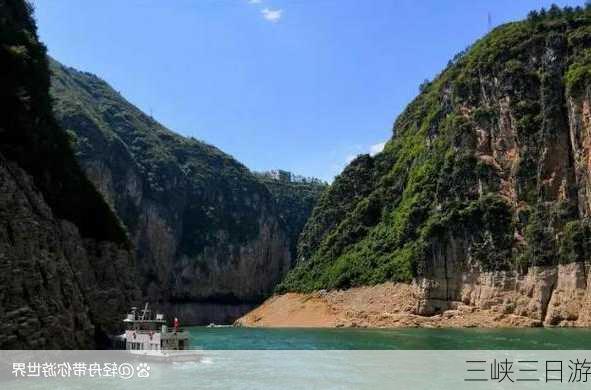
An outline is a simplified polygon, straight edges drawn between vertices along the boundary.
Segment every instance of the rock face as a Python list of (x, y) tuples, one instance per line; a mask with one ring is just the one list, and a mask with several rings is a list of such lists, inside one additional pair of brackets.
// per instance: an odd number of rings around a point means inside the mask
[(0, 334), (0, 349), (28, 349), (93, 348), (102, 346), (106, 335), (119, 327), (121, 316), (139, 296), (136, 286), (134, 260), (124, 231), (109, 207), (87, 179), (76, 162), (65, 133), (56, 123), (52, 115), (49, 94), (49, 72), (45, 49), (38, 41), (30, 7), (24, 1), (12, 0), (0, 2), (0, 104), (3, 108), (0, 118), (0, 321), (3, 325)]
[(170, 314), (182, 317), (185, 323), (197, 324), (233, 320), (270, 294), (292, 265), (295, 254), (295, 242), (316, 199), (324, 188), (323, 183), (282, 183), (263, 180), (232, 158), (214, 147), (191, 138), (184, 138), (168, 130), (125, 100), (107, 84), (94, 75), (77, 71), (51, 60), (52, 78), (52, 94), (55, 100), (55, 113), (60, 123), (72, 137), (78, 158), (86, 173), (125, 224), (137, 249), (138, 268), (145, 297)]
[(258, 172), (254, 173), (260, 181), (265, 184), (275, 200), (280, 220), (285, 228), (290, 239), (290, 250), (294, 259), (297, 253), (297, 243), (300, 235), (318, 200), (322, 194), (328, 187), (327, 183), (321, 181), (315, 178), (302, 177), (283, 170), (274, 170), (276, 171)]
[(451, 267), (448, 277), (422, 278), (415, 281), (417, 305), (414, 314), (431, 316), (447, 310), (453, 310), (463, 306), (484, 310), (488, 310), (501, 320), (510, 315), (527, 318), (533, 321), (527, 326), (591, 326), (591, 316), (589, 302), (591, 290), (587, 288), (590, 274), (582, 262), (555, 266), (533, 266), (524, 274), (512, 271), (484, 272), (473, 270), (457, 274)]
[(290, 293), (274, 296), (236, 322), (238, 326), (257, 327), (494, 327), (529, 327), (552, 326), (591, 327), (591, 289), (587, 288), (590, 274), (580, 262), (566, 265), (539, 267), (531, 267), (525, 275), (515, 272), (468, 272), (460, 274), (453, 274), (448, 278), (417, 279), (411, 284), (389, 282), (369, 287), (356, 287), (345, 290), (322, 291), (313, 293)]
[(0, 331), (0, 348), (5, 349), (31, 348), (35, 349), (90, 348), (100, 346), (105, 334), (119, 328), (122, 314), (127, 312), (130, 303), (137, 302), (139, 297), (134, 278), (133, 257), (129, 251), (114, 243), (82, 238), (75, 224), (56, 218), (38, 190), (34, 186), (32, 178), (14, 163), (10, 163), (0, 155), (0, 317), (4, 325)]
[(361, 156), (350, 164), (322, 196), (300, 238), (297, 265), (288, 275), (278, 291), (310, 292), (321, 289), (342, 289), (391, 281), (416, 285), (416, 314), (433, 316), (460, 304), (528, 318), (549, 325), (582, 325), (588, 323), (587, 263), (591, 260), (590, 183), (591, 87), (591, 10), (554, 7), (544, 14), (532, 13), (526, 21), (500, 26), (451, 61), (448, 67), (431, 82), (421, 86), (421, 92), (395, 122), (393, 136), (379, 156)]

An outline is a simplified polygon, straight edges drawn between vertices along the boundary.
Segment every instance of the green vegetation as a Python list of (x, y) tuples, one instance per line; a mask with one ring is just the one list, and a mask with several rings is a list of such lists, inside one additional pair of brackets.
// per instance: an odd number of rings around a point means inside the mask
[(0, 73), (0, 104), (2, 111), (0, 118), (0, 156), (16, 163), (32, 176), (35, 185), (40, 191), (56, 216), (73, 222), (79, 229), (83, 236), (123, 243), (127, 243), (127, 237), (117, 218), (93, 186), (86, 178), (76, 161), (68, 140), (68, 136), (57, 124), (52, 113), (52, 102), (49, 95), (50, 77), (46, 55), (46, 48), (38, 40), (35, 23), (31, 15), (32, 10), (29, 4), (21, 0), (5, 0), (0, 3), (0, 62), (2, 69)]
[[(578, 219), (576, 185), (570, 175), (571, 165), (562, 145), (569, 144), (566, 97), (584, 93), (589, 81), (589, 45), (591, 41), (591, 9), (553, 7), (546, 11), (532, 12), (526, 21), (507, 24), (499, 27), (454, 58), (445, 70), (431, 81), (422, 83), (420, 93), (397, 119), (393, 129), (394, 136), (376, 157), (362, 156), (350, 164), (322, 196), (300, 236), (297, 265), (278, 288), (279, 292), (342, 288), (390, 281), (408, 281), (417, 276), (429, 276), (434, 264), (443, 259), (477, 264), (484, 270), (525, 269), (532, 265), (546, 265), (588, 259), (588, 221)], [(562, 189), (551, 181), (557, 173), (564, 176)]]
[[(258, 219), (263, 208), (272, 208), (272, 197), (263, 184), (245, 167), (230, 156), (210, 145), (192, 138), (183, 137), (169, 130), (131, 104), (105, 82), (94, 75), (68, 68), (51, 59), (52, 81), (52, 94), (55, 114), (62, 126), (69, 130), (78, 159), (87, 167), (104, 166), (112, 178), (112, 182), (99, 183), (113, 186), (108, 194), (113, 200), (113, 205), (131, 233), (135, 235), (138, 231), (142, 210), (149, 207), (172, 229), (170, 234), (179, 234), (179, 255), (195, 256), (208, 246), (214, 247), (222, 242), (242, 244), (258, 236), (259, 232)], [(132, 173), (140, 182), (131, 189), (128, 177)]]
[[(207, 247), (226, 251), (234, 245), (243, 245), (259, 236), (259, 224), (278, 219), (280, 230), (288, 236), (294, 256), (297, 239), (315, 203), (327, 184), (312, 179), (274, 180), (267, 174), (254, 174), (233, 158), (212, 146), (192, 138), (183, 137), (169, 130), (131, 104), (105, 82), (94, 75), (61, 65), (56, 60), (50, 60), (55, 115), (68, 133), (78, 158), (112, 203), (133, 237), (141, 236), (138, 248), (140, 259), (151, 256), (142, 249), (149, 246), (143, 233), (147, 228), (142, 220), (146, 214), (153, 214), (170, 228), (171, 234), (178, 243), (177, 257), (198, 258)], [(207, 273), (207, 264), (199, 263), (203, 273)]]
[(280, 171), (265, 172), (255, 173), (258, 179), (264, 183), (272, 195), (275, 201), (276, 207), (280, 220), (288, 234), (290, 241), (290, 247), (291, 253), (295, 254), (299, 236), (303, 228), (319, 198), (328, 186), (326, 183), (314, 178), (307, 178), (296, 176), (289, 172), (278, 170)]
[(569, 68), (566, 74), (565, 80), (567, 92), (572, 95), (578, 95), (584, 92), (584, 89), (588, 86), (591, 79), (591, 49), (584, 49), (578, 56)]
[(561, 262), (566, 263), (574, 261), (583, 262), (588, 260), (591, 256), (591, 224), (589, 220), (581, 221), (569, 221), (565, 226), (563, 236), (560, 241), (559, 255)]

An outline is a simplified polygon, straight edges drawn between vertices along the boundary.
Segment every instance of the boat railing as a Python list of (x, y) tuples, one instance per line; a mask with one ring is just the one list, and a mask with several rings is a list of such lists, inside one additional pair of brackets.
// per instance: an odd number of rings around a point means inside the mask
[(170, 334), (171, 333), (182, 333), (186, 331), (184, 328), (180, 328), (176, 329), (172, 328), (173, 329), (168, 328), (170, 329), (167, 329), (166, 333)]
[(178, 333), (182, 333), (186, 332), (186, 328), (180, 328), (180, 327), (176, 329), (172, 328), (168, 328), (164, 333), (161, 329), (156, 330), (142, 329), (130, 329), (130, 330), (139, 334), (161, 333), (171, 334)]

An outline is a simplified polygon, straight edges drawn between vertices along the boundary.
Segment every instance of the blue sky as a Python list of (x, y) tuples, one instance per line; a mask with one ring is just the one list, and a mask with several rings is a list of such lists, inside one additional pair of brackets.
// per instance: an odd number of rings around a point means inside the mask
[[(331, 180), (357, 154), (379, 149), (379, 144), (390, 138), (393, 120), (416, 94), (421, 81), (438, 73), (455, 54), (486, 33), (488, 29), (487, 14), (491, 14), (493, 25), (525, 17), (529, 10), (550, 6), (551, 1), (515, 0), (471, 1), (317, 0), (34, 0), (40, 36), (49, 48), (49, 53), (64, 64), (96, 74), (107, 81), (130, 101), (174, 131), (206, 141), (232, 155), (253, 170), (286, 169), (296, 173)], [(560, 5), (578, 5), (583, 1), (554, 1)]]

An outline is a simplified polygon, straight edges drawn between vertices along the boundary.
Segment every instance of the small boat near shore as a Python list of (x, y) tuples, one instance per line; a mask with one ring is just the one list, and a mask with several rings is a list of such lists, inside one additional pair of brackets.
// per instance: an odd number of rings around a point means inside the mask
[(158, 314), (153, 315), (147, 302), (145, 308), (139, 311), (137, 307), (132, 307), (131, 310), (123, 320), (125, 327), (125, 333), (119, 336), (115, 337), (115, 343), (118, 349), (123, 349), (127, 351), (133, 356), (143, 360), (166, 362), (179, 362), (198, 361), (201, 355), (200, 350), (191, 348), (190, 341), (189, 332), (181, 327), (178, 318), (174, 319), (172, 327), (168, 326), (163, 314)]
[(233, 327), (233, 325), (221, 324), (209, 323), (211, 324), (207, 325), (207, 328), (229, 328)]

